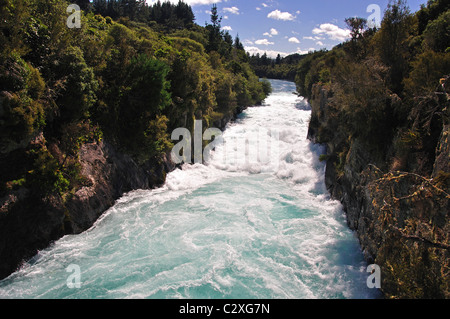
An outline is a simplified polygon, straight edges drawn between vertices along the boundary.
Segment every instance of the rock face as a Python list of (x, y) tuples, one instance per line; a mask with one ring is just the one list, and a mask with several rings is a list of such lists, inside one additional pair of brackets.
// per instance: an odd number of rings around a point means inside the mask
[(85, 144), (80, 151), (80, 161), (82, 165), (82, 175), (88, 179), (90, 186), (86, 186), (78, 190), (73, 197), (69, 199), (65, 205), (69, 212), (70, 217), (66, 224), (72, 233), (79, 233), (91, 227), (93, 224), (103, 212), (113, 205), (115, 201), (125, 193), (137, 189), (150, 189), (161, 186), (165, 181), (165, 177), (167, 173), (174, 169), (174, 165), (167, 159), (168, 155), (159, 162), (148, 162), (141, 167), (129, 156), (118, 152), (110, 145), (106, 143), (99, 144)]
[[(356, 232), (367, 262), (381, 266), (382, 291), (387, 298), (450, 298), (450, 196), (448, 193), (449, 153), (449, 125), (442, 125), (442, 133), (437, 145), (433, 171), (430, 179), (415, 172), (403, 172), (392, 170), (387, 154), (382, 154), (359, 139), (344, 136), (339, 129), (339, 124), (329, 120), (332, 112), (332, 93), (317, 84), (313, 89), (311, 102), (312, 113), (308, 137), (312, 142), (326, 144), (327, 151), (326, 185), (333, 197), (341, 201), (346, 212), (349, 227)], [(395, 154), (395, 145), (390, 148), (390, 154)]]
[[(40, 250), (47, 248), (51, 242), (59, 239), (68, 234), (78, 234), (89, 229), (102, 214), (114, 204), (116, 200), (126, 193), (138, 189), (152, 189), (162, 186), (166, 179), (166, 175), (177, 167), (170, 159), (170, 153), (165, 154), (159, 161), (149, 161), (140, 166), (129, 156), (119, 151), (107, 142), (85, 144), (80, 148), (79, 159), (83, 175), (86, 180), (86, 185), (67, 197), (54, 196), (41, 200), (31, 202), (28, 190), (23, 188), (13, 191), (4, 198), (0, 198), (0, 280), (8, 276), (13, 272), (25, 261), (31, 258)], [(213, 124), (223, 130), (229, 122), (234, 120), (246, 107), (240, 107), (232, 114), (225, 116)]]
[(31, 204), (27, 201), (27, 191), (23, 189), (12, 194), (2, 200), (0, 215), (0, 279), (6, 277), (18, 268), (21, 262), (30, 258), (36, 254), (38, 250), (47, 248), (49, 244), (67, 234), (77, 234), (89, 229), (100, 216), (115, 203), (117, 199), (127, 192), (138, 189), (151, 189), (162, 185), (165, 181), (166, 174), (174, 169), (175, 165), (169, 160), (168, 155), (158, 162), (148, 162), (140, 166), (129, 156), (119, 152), (111, 145), (105, 142), (98, 144), (84, 144), (80, 151), (80, 161), (82, 168), (82, 175), (88, 180), (87, 185), (76, 191), (76, 193), (64, 199), (56, 196)]
[(442, 132), (438, 146), (436, 155), (436, 159), (434, 165), (432, 177), (437, 177), (441, 171), (449, 172), (450, 160), (450, 125), (445, 125)]

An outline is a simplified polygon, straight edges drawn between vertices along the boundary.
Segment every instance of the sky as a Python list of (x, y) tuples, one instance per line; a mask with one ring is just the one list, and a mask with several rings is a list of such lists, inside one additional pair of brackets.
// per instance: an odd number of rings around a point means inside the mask
[[(363, 17), (378, 24), (390, 0), (183, 0), (192, 6), (196, 19), (196, 23), (203, 26), (210, 21), (210, 11), (213, 4), (217, 5), (219, 15), (223, 18), (221, 24), (223, 30), (228, 30), (233, 37), (238, 35), (246, 50), (249, 54), (265, 53), (274, 59), (278, 54), (284, 56), (295, 53), (305, 54), (311, 51), (323, 49), (330, 49), (348, 39), (349, 33), (344, 20), (349, 17)], [(426, 4), (427, 0), (406, 0), (411, 12), (419, 11), (421, 4)], [(146, 0), (150, 4), (157, 0)], [(177, 4), (178, 0), (169, 0)]]

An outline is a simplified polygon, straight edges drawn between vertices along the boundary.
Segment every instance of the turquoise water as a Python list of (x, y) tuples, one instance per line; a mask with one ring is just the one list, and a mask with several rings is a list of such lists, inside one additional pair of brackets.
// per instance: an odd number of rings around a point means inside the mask
[[(366, 287), (367, 272), (357, 239), (346, 225), (345, 216), (339, 203), (330, 199), (324, 184), (324, 164), (317, 159), (323, 150), (307, 141), (306, 136), (310, 113), (307, 102), (291, 93), (296, 90), (293, 83), (273, 80), (274, 93), (261, 106), (247, 109), (236, 122), (229, 125), (224, 134), (225, 144), (218, 146), (207, 165), (186, 165), (168, 175), (166, 184), (160, 189), (149, 191), (140, 190), (127, 194), (102, 216), (91, 229), (79, 235), (66, 236), (36, 256), (15, 273), (0, 283), (0, 298), (248, 298), (252, 299), (295, 298), (377, 298), (377, 292)], [(80, 271), (78, 278), (79, 288), (70, 287), (72, 273), (66, 270), (71, 265), (76, 265)], [(254, 158), (250, 149), (253, 141), (249, 136), (254, 136), (261, 147)]]

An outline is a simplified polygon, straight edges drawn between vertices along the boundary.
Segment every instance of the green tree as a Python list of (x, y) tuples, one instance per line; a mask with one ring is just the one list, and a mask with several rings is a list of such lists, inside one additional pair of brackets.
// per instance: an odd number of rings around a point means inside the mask
[(208, 52), (214, 51), (218, 51), (220, 46), (220, 44), (222, 41), (222, 36), (221, 25), (222, 17), (219, 17), (218, 13), (217, 6), (214, 4), (211, 9), (211, 24), (206, 24), (206, 28), (208, 32), (208, 43), (207, 48), (206, 48)]
[[(154, 122), (165, 108), (171, 103), (171, 99), (169, 91), (170, 84), (167, 80), (169, 69), (167, 65), (162, 62), (142, 54), (131, 60), (121, 91), (118, 126), (120, 130), (120, 137), (121, 143), (135, 158), (141, 162), (146, 160), (158, 153), (160, 144), (155, 145), (155, 141), (149, 132), (154, 132), (155, 128), (153, 123), (160, 124), (166, 123), (160, 117), (160, 121)], [(164, 129), (164, 125), (157, 125), (159, 128)]]
[(90, 8), (90, 4), (91, 5), (89, 0), (72, 0), (71, 2), (75, 4), (79, 5), (82, 10), (88, 10)]
[(45, 107), (44, 94), (46, 87), (45, 83), (41, 76), (40, 72), (16, 54), (15, 54), (0, 63), (0, 86), (4, 91), (0, 93), (0, 153), (6, 153), (19, 148), (24, 148), (32, 137), (45, 127)]
[(440, 15), (437, 19), (430, 22), (427, 26), (423, 34), (424, 42), (428, 48), (438, 52), (445, 52), (450, 46), (450, 9)]
[(351, 38), (349, 48), (350, 46), (350, 54), (357, 58), (361, 58), (365, 56), (366, 52), (367, 43), (363, 42), (365, 33), (368, 27), (367, 23), (367, 19), (355, 17), (345, 19), (345, 21), (350, 30)]
[(92, 68), (88, 67), (84, 59), (82, 50), (77, 47), (70, 47), (60, 55), (55, 55), (53, 59), (58, 62), (54, 64), (51, 71), (54, 82), (52, 86), (55, 90), (57, 95), (55, 101), (59, 108), (60, 116), (63, 122), (77, 121), (88, 116), (89, 109), (93, 106), (96, 101), (96, 91), (98, 87), (98, 83), (96, 79)]
[(434, 92), (439, 84), (439, 80), (444, 76), (450, 74), (450, 55), (448, 54), (428, 50), (416, 57), (416, 59), (411, 63), (412, 69), (409, 75), (409, 77), (404, 80), (406, 90), (410, 96), (424, 96)]
[(236, 35), (234, 42), (234, 47), (238, 50), (244, 50), (244, 47), (241, 41), (240, 40), (239, 35)]
[(28, 23), (27, 22), (30, 18), (30, 11), (28, 7), (29, 3), (25, 0), (2, 0), (0, 3), (0, 46), (0, 52), (2, 59), (12, 52), (15, 51), (21, 54), (26, 53), (28, 49), (25, 44), (24, 41)]
[(390, 87), (394, 92), (399, 93), (402, 91), (402, 80), (407, 71), (408, 67), (406, 56), (407, 52), (406, 40), (408, 36), (408, 31), (412, 23), (413, 18), (410, 14), (409, 8), (406, 5), (405, 0), (397, 0), (394, 2), (390, 2), (383, 18), (379, 32), (378, 31), (374, 38), (374, 46), (382, 62), (390, 68), (388, 83)]

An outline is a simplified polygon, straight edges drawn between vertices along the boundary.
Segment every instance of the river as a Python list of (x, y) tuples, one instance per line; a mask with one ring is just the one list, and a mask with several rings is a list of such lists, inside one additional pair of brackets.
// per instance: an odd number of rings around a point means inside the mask
[[(235, 122), (229, 124), (223, 135), (224, 143), (217, 146), (208, 163), (187, 165), (168, 174), (166, 184), (159, 189), (134, 191), (124, 196), (96, 222), (92, 228), (82, 234), (66, 236), (38, 254), (18, 271), (0, 282), (0, 298), (133, 298), (250, 299), (377, 298), (378, 292), (367, 287), (367, 266), (354, 233), (347, 227), (345, 215), (339, 202), (331, 199), (324, 184), (324, 164), (318, 160), (324, 149), (306, 140), (310, 111), (307, 101), (294, 94), (296, 84), (272, 79), (273, 92), (261, 106), (247, 108)], [(252, 138), (256, 139), (259, 146), (256, 157), (251, 157)]]

